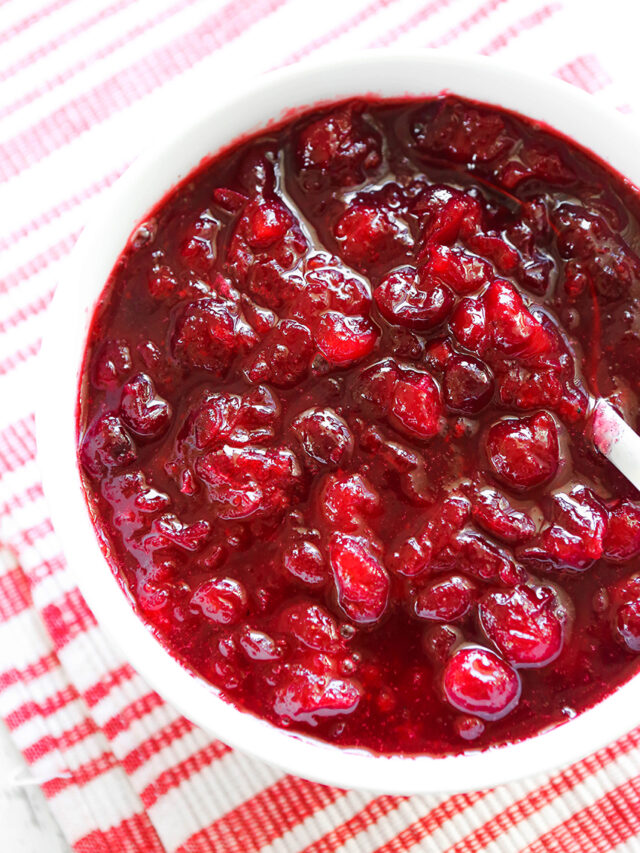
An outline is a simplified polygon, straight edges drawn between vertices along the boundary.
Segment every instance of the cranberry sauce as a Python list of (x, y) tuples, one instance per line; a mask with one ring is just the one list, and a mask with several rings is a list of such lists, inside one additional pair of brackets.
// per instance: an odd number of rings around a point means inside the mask
[(590, 395), (607, 396), (635, 427), (640, 378), (640, 263), (639, 196), (620, 177), (563, 138), (503, 111), (446, 97), (428, 101), (337, 104), (237, 145), (199, 170), (165, 199), (132, 238), (111, 276), (90, 330), (80, 398), (79, 453), (97, 533), (140, 614), (169, 648), (236, 704), (276, 723), (341, 744), (392, 752), (444, 754), (519, 739), (565, 720), (608, 694), (640, 668), (640, 503), (638, 494), (595, 449), (589, 434)]

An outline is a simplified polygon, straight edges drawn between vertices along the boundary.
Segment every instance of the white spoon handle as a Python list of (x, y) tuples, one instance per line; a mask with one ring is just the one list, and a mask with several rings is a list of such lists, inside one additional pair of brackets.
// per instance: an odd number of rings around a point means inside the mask
[(619, 415), (610, 404), (600, 398), (596, 404), (592, 421), (594, 442), (597, 448), (636, 488), (640, 490), (640, 437)]

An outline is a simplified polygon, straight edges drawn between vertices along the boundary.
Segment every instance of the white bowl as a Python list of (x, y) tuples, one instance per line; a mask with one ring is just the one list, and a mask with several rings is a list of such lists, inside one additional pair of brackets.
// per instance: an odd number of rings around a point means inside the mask
[(53, 300), (40, 362), (43, 374), (37, 425), (39, 459), (54, 525), (83, 595), (103, 628), (148, 682), (192, 721), (229, 744), (298, 775), (332, 785), (396, 794), (463, 791), (488, 787), (577, 760), (640, 723), (640, 676), (635, 677), (593, 708), (562, 725), (519, 743), (442, 758), (375, 755), (363, 750), (348, 750), (280, 729), (224, 701), (215, 690), (175, 660), (137, 616), (102, 553), (87, 508), (76, 457), (76, 406), (79, 375), (89, 323), (97, 300), (118, 257), (135, 227), (161, 197), (205, 158), (237, 139), (289, 114), (321, 102), (371, 94), (384, 97), (429, 96), (446, 91), (516, 111), (544, 123), (582, 144), (640, 186), (640, 133), (627, 119), (600, 106), (594, 99), (565, 84), (518, 71), (483, 58), (461, 58), (434, 51), (404, 55), (370, 51), (337, 61), (300, 65), (264, 76), (227, 98), (203, 81), (207, 97), (194, 97), (192, 115), (186, 122), (182, 115), (176, 129), (161, 146), (140, 158), (107, 194), (100, 210), (79, 238)]

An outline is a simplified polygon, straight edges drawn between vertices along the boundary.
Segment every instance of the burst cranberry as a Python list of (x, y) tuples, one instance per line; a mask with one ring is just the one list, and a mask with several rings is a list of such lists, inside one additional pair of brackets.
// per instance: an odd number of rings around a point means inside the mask
[(85, 468), (92, 476), (96, 477), (108, 470), (124, 467), (134, 461), (137, 455), (134, 443), (119, 417), (113, 414), (105, 414), (96, 420), (87, 430), (83, 438), (80, 453), (81, 460)]
[(319, 350), (329, 363), (340, 366), (347, 366), (369, 355), (375, 346), (378, 335), (376, 329), (368, 318), (353, 316), (346, 316), (334, 311), (327, 311), (321, 317), (315, 333), (315, 340)]
[(518, 703), (521, 691), (521, 683), (517, 672), (499, 656), (487, 649), (467, 646), (460, 649), (453, 654), (445, 668), (443, 676), (443, 686), (445, 697), (452, 706), (463, 713), (472, 714), (486, 720), (500, 719), (510, 713)]
[(304, 378), (308, 370), (313, 351), (313, 345), (311, 335), (307, 327), (292, 320), (282, 320), (271, 333), (265, 344), (246, 370), (247, 378), (253, 382), (271, 382), (278, 387), (292, 386)]
[[(330, 179), (332, 183), (345, 186), (351, 186), (361, 182), (367, 173), (377, 168), (381, 161), (381, 144), (380, 137), (364, 119), (356, 106), (352, 104), (335, 110), (312, 122), (302, 129), (298, 140), (297, 153), (301, 169), (310, 171), (317, 170)], [(304, 185), (309, 186), (310, 181), (306, 180)]]
[(252, 208), (249, 214), (246, 229), (247, 240), (252, 249), (261, 251), (267, 249), (277, 242), (283, 239), (288, 230), (293, 223), (293, 218), (290, 212), (278, 203), (265, 201)]
[(283, 555), (284, 568), (296, 579), (311, 586), (323, 585), (326, 579), (325, 562), (322, 554), (318, 547), (311, 541), (304, 540), (297, 542), (292, 542)]
[(460, 618), (467, 614), (471, 606), (475, 591), (472, 583), (462, 576), (453, 575), (447, 578), (435, 582), (420, 590), (415, 600), (414, 607), (415, 615), (422, 619), (443, 622), (450, 622)]
[(175, 357), (190, 367), (206, 369), (219, 376), (225, 375), (235, 354), (239, 351), (245, 350), (257, 343), (257, 338), (250, 326), (246, 323), (238, 306), (227, 300), (215, 296), (201, 299), (187, 305), (178, 316), (172, 340), (172, 350)]
[(153, 382), (150, 377), (145, 374), (138, 374), (125, 384), (122, 392), (120, 404), (120, 411), (124, 421), (136, 434), (149, 437), (159, 435), (167, 428), (171, 415), (171, 409), (167, 401), (157, 394)]
[(351, 455), (354, 448), (354, 440), (347, 423), (332, 409), (311, 408), (301, 413), (292, 423), (292, 430), (297, 437), (308, 459), (314, 468), (323, 467), (340, 467)]
[(491, 280), (491, 267), (487, 262), (476, 256), (462, 250), (444, 245), (430, 246), (426, 268), (430, 274), (438, 278), (458, 294), (464, 295), (480, 289)]
[(525, 491), (539, 486), (551, 480), (557, 474), (560, 458), (560, 452), (556, 425), (553, 419), (547, 414), (543, 412), (527, 418), (507, 418), (493, 425), (488, 432), (486, 444), (489, 464), (494, 474), (507, 485), (518, 491)]
[(132, 368), (131, 354), (126, 341), (107, 339), (99, 348), (93, 357), (92, 370), (92, 382), (96, 388), (105, 389), (117, 386), (130, 372)]
[(423, 439), (432, 438), (439, 430), (442, 407), (439, 390), (434, 380), (428, 373), (407, 369), (402, 371), (401, 375), (394, 387), (390, 410), (394, 422), (405, 432), (416, 435)]
[(390, 586), (389, 578), (385, 570), (373, 553), (370, 544), (365, 538), (336, 533), (332, 536), (329, 549), (330, 560), (336, 584), (338, 601), (348, 617), (357, 623), (368, 624), (379, 620), (387, 608)]
[(603, 555), (605, 534), (607, 529), (607, 516), (605, 508), (591, 490), (578, 485), (569, 494), (558, 493), (553, 496), (552, 505), (552, 523), (541, 532), (538, 538), (520, 551), (521, 557), (546, 564), (550, 563), (553, 568), (582, 571), (588, 568)]
[(214, 578), (202, 583), (193, 594), (191, 601), (194, 606), (200, 609), (207, 619), (220, 626), (228, 626), (236, 624), (241, 620), (247, 609), (248, 599), (244, 586), (237, 580), (230, 578)]
[(435, 105), (430, 105), (424, 113), (418, 115), (414, 121), (413, 132), (418, 150), (436, 157), (457, 162), (486, 161), (496, 157), (514, 144), (507, 132), (504, 121), (497, 113), (446, 99)]
[(636, 574), (618, 583), (612, 591), (612, 625), (615, 636), (624, 643), (631, 652), (640, 652), (640, 575)]
[(327, 310), (334, 310), (348, 316), (355, 315), (365, 315), (369, 310), (371, 298), (367, 284), (361, 279), (346, 273), (337, 259), (320, 255), (310, 258), (304, 280), (304, 287), (292, 308), (295, 315), (308, 323)]
[(478, 606), (478, 612), (481, 625), (487, 636), (507, 660), (516, 666), (539, 667), (548, 664), (559, 655), (563, 645), (564, 625), (558, 614), (558, 606), (552, 591), (547, 588), (534, 588), (521, 585), (512, 590), (490, 592), (482, 598)]
[(487, 366), (479, 360), (469, 356), (457, 356), (449, 361), (445, 369), (443, 385), (445, 405), (452, 411), (470, 415), (477, 414), (488, 405), (492, 397), (494, 384), (492, 375)]
[(320, 497), (321, 509), (327, 521), (335, 528), (345, 530), (352, 530), (357, 528), (361, 523), (363, 516), (371, 516), (377, 514), (381, 507), (380, 499), (377, 493), (361, 474), (344, 475), (339, 473), (328, 477)]
[(340, 251), (346, 262), (365, 273), (371, 270), (377, 270), (406, 255), (411, 246), (411, 239), (407, 228), (388, 207), (372, 202), (354, 202), (344, 213), (335, 225), (334, 233)]
[(493, 344), (500, 350), (512, 357), (526, 358), (549, 352), (553, 346), (553, 341), (546, 329), (529, 311), (525, 306), (522, 298), (509, 283), (496, 280), (489, 287), (483, 299), (486, 305), (487, 317), (491, 324)]
[(453, 297), (449, 289), (437, 281), (431, 280), (410, 267), (405, 267), (388, 275), (374, 292), (375, 301), (382, 315), (389, 321), (412, 329), (427, 330), (443, 321), (449, 313), (453, 305)]
[(286, 667), (275, 691), (273, 711), (280, 717), (317, 726), (322, 719), (353, 712), (360, 701), (360, 689), (351, 681), (335, 677), (323, 670), (319, 671), (297, 664)]
[(608, 559), (622, 562), (632, 559), (640, 554), (640, 505), (630, 501), (623, 501), (609, 512), (607, 533), (604, 542), (604, 556)]
[(450, 322), (451, 330), (459, 342), (469, 350), (482, 356), (488, 345), (489, 339), (485, 308), (483, 302), (478, 299), (472, 299), (467, 297), (460, 302), (453, 314)]
[(314, 603), (303, 601), (287, 607), (281, 614), (279, 620), (280, 630), (293, 636), (297, 642), (310, 649), (327, 653), (335, 653), (341, 645), (341, 641), (335, 620), (324, 607)]
[(515, 509), (504, 495), (492, 489), (485, 489), (477, 495), (474, 501), (472, 512), (474, 521), (482, 528), (498, 539), (510, 544), (520, 544), (527, 541), (534, 535), (536, 527), (531, 517), (526, 513)]

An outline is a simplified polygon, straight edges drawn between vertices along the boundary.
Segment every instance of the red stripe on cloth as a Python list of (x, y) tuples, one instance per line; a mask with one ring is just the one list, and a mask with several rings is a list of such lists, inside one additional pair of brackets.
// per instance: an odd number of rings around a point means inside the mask
[(82, 692), (82, 695), (89, 707), (93, 707), (108, 696), (111, 690), (132, 679), (136, 674), (130, 664), (126, 663), (104, 674), (100, 680), (93, 685)]
[(374, 0), (376, 1), (361, 9), (354, 15), (323, 34), (315, 38), (287, 57), (279, 66), (285, 66), (296, 62), (355, 28), (378, 12), (398, 2), (398, 0)]
[(603, 796), (591, 805), (574, 814), (562, 823), (542, 835), (525, 849), (524, 853), (602, 853), (613, 849), (640, 832), (640, 775), (628, 780)]
[(218, 740), (212, 742), (194, 753), (185, 760), (172, 766), (162, 773), (142, 791), (140, 796), (144, 806), (148, 809), (153, 805), (165, 794), (172, 789), (178, 786), (199, 771), (230, 752), (230, 748)]
[(358, 812), (348, 820), (336, 826), (323, 836), (303, 849), (300, 853), (332, 853), (345, 845), (359, 834), (367, 829), (399, 806), (407, 798), (384, 795), (374, 799), (367, 803), (366, 807)]
[(48, 5), (44, 5), (31, 14), (12, 25), (8, 28), (0, 33), (0, 45), (13, 39), (21, 33), (27, 30), (44, 18), (58, 11), (70, 2), (70, 0), (56, 0)]
[(78, 589), (74, 588), (65, 594), (59, 602), (49, 604), (42, 609), (41, 615), (57, 651), (81, 633), (96, 625), (95, 618), (91, 612)]
[(37, 48), (22, 56), (10, 66), (0, 70), (0, 81), (11, 79), (20, 71), (29, 67), (63, 45), (100, 22), (116, 14), (129, 6), (134, 0), (119, 0), (121, 1), (100, 10), (96, 14), (77, 23), (71, 28), (60, 33), (50, 40), (39, 44)]
[(119, 711), (118, 714), (108, 720), (102, 727), (105, 736), (110, 740), (129, 728), (132, 723), (141, 719), (155, 709), (163, 705), (164, 703), (161, 697), (155, 692), (150, 692), (139, 697), (124, 708)]
[(382, 35), (370, 42), (368, 46), (372, 48), (387, 46), (411, 30), (420, 25), (441, 10), (452, 4), (456, 0), (433, 0), (433, 2), (428, 3), (408, 18), (402, 23), (388, 30)]
[(60, 553), (30, 567), (26, 573), (31, 584), (35, 585), (47, 578), (66, 568), (67, 564), (63, 554)]
[(147, 813), (141, 813), (126, 819), (116, 826), (103, 830), (95, 830), (74, 843), (73, 847), (76, 853), (167, 853), (165, 846), (161, 843)]
[(14, 472), (29, 462), (33, 461), (36, 451), (34, 428), (35, 416), (31, 414), (9, 425), (0, 431), (0, 475)]
[(184, 717), (179, 717), (147, 739), (142, 742), (122, 759), (122, 764), (127, 773), (131, 774), (140, 768), (151, 758), (163, 749), (194, 729), (194, 725)]
[(482, 826), (460, 840), (448, 853), (475, 853), (497, 839), (509, 828), (528, 818), (598, 772), (620, 757), (637, 748), (640, 744), (640, 728), (608, 747), (553, 776), (543, 785), (509, 806)]
[(7, 358), (0, 361), (0, 376), (8, 374), (18, 367), (37, 355), (40, 349), (42, 339), (38, 338), (37, 340)]
[(117, 39), (68, 67), (63, 71), (49, 78), (40, 86), (22, 95), (15, 101), (0, 109), (0, 119), (5, 117), (30, 104), (48, 92), (60, 86), (83, 70), (104, 59), (125, 45), (129, 45), (138, 37), (146, 34), (158, 25), (174, 16), (184, 9), (193, 4), (194, 0), (178, 0), (180, 1), (162, 10), (153, 17), (142, 22), (126, 32), (119, 34)]
[(489, 791), (479, 791), (466, 794), (459, 794), (449, 797), (437, 806), (428, 811), (422, 818), (402, 831), (392, 839), (376, 849), (373, 853), (402, 853), (412, 846), (421, 842), (438, 829), (447, 821), (455, 817), (463, 811), (479, 802), (487, 795)]
[(0, 576), (0, 622), (5, 622), (30, 607), (32, 602), (28, 581), (21, 568), (17, 566)]
[(249, 29), (284, 5), (286, 0), (234, 0), (199, 23), (197, 27), (177, 37), (64, 105), (0, 145), (0, 174), (7, 179), (15, 176), (64, 146), (84, 132), (94, 128), (154, 90), (164, 83), (191, 68), (213, 52), (235, 40)]
[(62, 770), (61, 775), (41, 784), (41, 789), (47, 798), (52, 798), (73, 785), (81, 787), (112, 769), (118, 766), (118, 762), (112, 751), (106, 751), (96, 758), (92, 759), (72, 770)]
[(478, 8), (469, 16), (458, 23), (442, 35), (428, 43), (427, 47), (434, 48), (443, 46), (453, 41), (490, 17), (491, 14), (509, 0), (489, 0)]
[(44, 518), (38, 523), (32, 526), (17, 531), (13, 536), (13, 540), (18, 548), (26, 546), (32, 547), (40, 540), (49, 536), (53, 533), (52, 521), (48, 518)]
[(37, 716), (47, 717), (57, 712), (80, 697), (73, 685), (68, 685), (38, 703), (32, 699), (24, 703), (5, 717), (5, 722), (10, 731), (14, 731), (22, 725)]
[(492, 39), (487, 45), (478, 52), (483, 55), (489, 55), (494, 53), (505, 47), (522, 33), (538, 26), (542, 24), (563, 8), (559, 3), (554, 3), (542, 7), (533, 13), (522, 18), (507, 28), (501, 33)]
[(64, 751), (99, 731), (95, 721), (91, 718), (85, 718), (84, 720), (68, 729), (58, 736), (46, 735), (30, 746), (22, 750), (25, 759), (32, 764), (51, 752), (57, 750)]
[(600, 90), (613, 82), (607, 71), (603, 68), (595, 54), (589, 54), (580, 56), (556, 70), (555, 75), (566, 82), (577, 86), (592, 94)]
[[(80, 232), (75, 230), (31, 258), (25, 263), (5, 275), (0, 284), (0, 293), (5, 293), (47, 268), (50, 264), (65, 257), (73, 246)], [(14, 316), (20, 318), (16, 321), (8, 317), (4, 318), (0, 330), (3, 331), (21, 321), (19, 311)]]
[(260, 850), (270, 844), (307, 818), (344, 796), (345, 792), (339, 789), (323, 786), (290, 776), (286, 776), (222, 816), (207, 827), (189, 838), (187, 842), (178, 849), (175, 853), (208, 853), (219, 850), (228, 853), (243, 853)]
[(54, 652), (50, 652), (32, 663), (20, 668), (13, 667), (0, 673), (0, 693), (19, 682), (28, 683), (50, 672), (59, 665), (58, 658)]
[(32, 484), (22, 491), (11, 494), (2, 505), (1, 512), (9, 514), (16, 510), (28, 506), (43, 497), (43, 490), (40, 482)]
[(22, 306), (11, 315), (7, 316), (0, 321), (0, 334), (4, 334), (13, 328), (22, 324), (30, 320), (35, 316), (43, 312), (49, 305), (54, 292), (55, 288), (50, 288), (42, 295), (29, 304)]
[[(0, 237), (0, 250), (11, 248), (16, 242), (36, 230), (52, 222), (62, 214), (70, 210), (111, 186), (115, 181), (125, 170), (129, 164), (127, 163), (62, 200), (50, 208), (40, 213), (28, 222), (22, 225), (6, 236)], [(4, 282), (0, 282), (1, 289)]]

